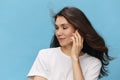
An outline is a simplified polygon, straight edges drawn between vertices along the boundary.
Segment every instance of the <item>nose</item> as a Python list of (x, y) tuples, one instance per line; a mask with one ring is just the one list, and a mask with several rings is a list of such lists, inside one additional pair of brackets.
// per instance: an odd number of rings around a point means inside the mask
[(64, 32), (60, 29), (59, 29), (57, 30), (56, 31), (56, 36), (61, 36), (63, 33)]

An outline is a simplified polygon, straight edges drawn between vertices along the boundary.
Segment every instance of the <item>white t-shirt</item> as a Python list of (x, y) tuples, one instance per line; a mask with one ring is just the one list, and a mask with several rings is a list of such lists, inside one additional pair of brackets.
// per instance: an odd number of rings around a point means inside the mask
[[(51, 48), (40, 50), (40, 51), (30, 71), (27, 76), (28, 76), (28, 80), (32, 80), (33, 76), (38, 75), (36, 76), (41, 76), (45, 78), (47, 78), (47, 80), (73, 80), (73, 75), (72, 62), (70, 56), (67, 55), (62, 52), (60, 47), (56, 47), (58, 48)], [(85, 80), (97, 80), (100, 72), (101, 67), (101, 63), (100, 60), (87, 54), (86, 52), (84, 55), (80, 56), (79, 61), (80, 59), (80, 64)]]

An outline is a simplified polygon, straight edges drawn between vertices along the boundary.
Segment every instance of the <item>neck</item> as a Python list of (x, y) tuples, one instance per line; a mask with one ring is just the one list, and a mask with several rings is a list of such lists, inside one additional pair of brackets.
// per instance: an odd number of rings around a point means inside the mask
[(72, 46), (62, 46), (61, 49), (63, 52), (64, 53), (69, 56), (70, 56), (70, 54)]
[[(69, 56), (70, 56), (70, 54), (72, 46), (62, 46), (61, 49), (63, 52), (64, 53)], [(79, 56), (81, 56), (85, 53), (82, 52), (80, 52)]]

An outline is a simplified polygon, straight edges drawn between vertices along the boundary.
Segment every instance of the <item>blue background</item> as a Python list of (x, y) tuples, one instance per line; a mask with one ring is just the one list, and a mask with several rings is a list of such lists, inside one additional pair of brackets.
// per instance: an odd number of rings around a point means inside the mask
[(120, 11), (119, 6), (120, 0), (0, 0), (0, 79), (3, 80), (27, 80), (26, 76), (30, 69), (37, 55), (39, 50), (44, 48), (48, 48), (54, 31), (53, 22), (53, 20), (51, 16), (52, 14), (50, 13), (52, 9), (55, 13), (57, 12), (65, 6), (72, 6), (80, 8), (86, 15), (93, 25), (94, 27), (98, 32), (105, 40), (109, 49), (109, 54), (114, 57), (117, 58), (108, 66), (109, 72), (109, 76), (107, 77), (102, 78), (101, 80), (119, 80), (120, 78), (120, 69), (119, 71), (120, 65), (120, 37), (119, 38), (120, 31), (119, 33), (120, 27)]

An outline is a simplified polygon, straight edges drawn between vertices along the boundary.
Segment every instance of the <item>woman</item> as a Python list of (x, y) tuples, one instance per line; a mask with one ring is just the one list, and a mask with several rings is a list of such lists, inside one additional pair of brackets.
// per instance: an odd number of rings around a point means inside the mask
[(34, 80), (96, 80), (103, 76), (107, 75), (107, 71), (105, 68), (109, 63), (109, 62), (111, 59), (108, 54), (108, 48), (107, 48), (103, 39), (95, 30), (87, 18), (82, 11), (77, 8), (73, 7), (65, 7), (59, 12), (55, 15), (55, 34), (53, 37), (53, 39), (50, 46), (51, 48), (40, 50), (40, 51), (30, 71), (28, 75), (28, 78)]

